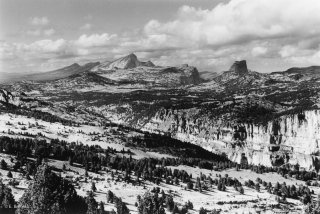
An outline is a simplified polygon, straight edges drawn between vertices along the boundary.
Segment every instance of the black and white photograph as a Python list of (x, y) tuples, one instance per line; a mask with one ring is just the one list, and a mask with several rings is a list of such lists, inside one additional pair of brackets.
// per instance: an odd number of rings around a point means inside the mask
[(320, 214), (320, 0), (0, 0), (0, 214)]

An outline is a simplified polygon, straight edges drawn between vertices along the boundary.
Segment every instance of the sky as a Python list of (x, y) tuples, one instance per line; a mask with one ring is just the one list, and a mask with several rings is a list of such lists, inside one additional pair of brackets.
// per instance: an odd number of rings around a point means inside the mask
[(168, 65), (172, 66), (185, 63), (195, 66), (201, 71), (208, 71), (219, 72), (227, 70), (235, 60), (247, 60), (249, 69), (260, 72), (269, 72), (286, 70), (291, 67), (303, 67), (313, 65), (320, 65), (320, 0), (315, 0), (0, 0), (0, 74), (4, 75), (18, 73), (45, 72), (75, 63), (83, 64), (94, 61), (110, 61), (134, 52), (140, 60), (150, 60), (157, 65)]

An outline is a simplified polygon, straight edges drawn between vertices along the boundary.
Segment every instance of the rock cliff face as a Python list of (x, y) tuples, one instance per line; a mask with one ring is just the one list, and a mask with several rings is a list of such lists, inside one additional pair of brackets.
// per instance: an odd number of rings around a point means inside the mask
[(229, 71), (240, 74), (240, 75), (248, 73), (247, 65), (245, 60), (241, 60), (243, 61), (238, 61), (234, 62), (234, 64), (230, 67)]
[(155, 132), (171, 133), (171, 136), (180, 140), (197, 144), (211, 151), (220, 152), (225, 152), (230, 159), (240, 163), (243, 161), (250, 163), (259, 164), (267, 166), (279, 166), (287, 163), (294, 164), (299, 164), (300, 166), (308, 169), (319, 168), (320, 161), (317, 156), (320, 152), (320, 110), (314, 110), (307, 111), (297, 114), (283, 116), (264, 125), (244, 124), (236, 124), (227, 126), (223, 125), (218, 121), (211, 121), (205, 117), (194, 119), (197, 113), (196, 109), (182, 112), (167, 110), (163, 110), (157, 113), (149, 122), (144, 125), (144, 129)]

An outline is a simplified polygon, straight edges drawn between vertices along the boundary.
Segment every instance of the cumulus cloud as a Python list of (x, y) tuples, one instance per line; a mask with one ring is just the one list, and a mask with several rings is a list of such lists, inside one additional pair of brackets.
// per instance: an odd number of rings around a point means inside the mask
[[(179, 9), (174, 19), (169, 21), (163, 22), (156, 20), (149, 21), (143, 28), (144, 38), (139, 41), (146, 46), (161, 47), (169, 48), (174, 47), (182, 49), (187, 52), (190, 60), (197, 59), (196, 62), (202, 62), (206, 65), (228, 61), (229, 64), (232, 60), (244, 59), (258, 61), (268, 61), (271, 59), (278, 61), (283, 58), (289, 66), (292, 64), (299, 62), (304, 65), (311, 62), (319, 64), (316, 60), (320, 49), (320, 8), (320, 1), (316, 0), (297, 1), (285, 0), (269, 1), (271, 0), (232, 0), (226, 3), (222, 3), (211, 9), (206, 9), (196, 8), (189, 6), (184, 6)], [(224, 52), (229, 54), (221, 57), (220, 54), (213, 54), (207, 55), (208, 49), (222, 53)], [(170, 53), (177, 60), (182, 57), (177, 54), (177, 50)], [(193, 50), (200, 50), (196, 56), (191, 54)], [(154, 42), (152, 38), (161, 37)], [(314, 60), (307, 60), (308, 57)]]
[(40, 40), (30, 44), (31, 45), (24, 46), (22, 47), (26, 50), (29, 50), (33, 52), (42, 53), (57, 53), (61, 52), (65, 50), (67, 46), (67, 41), (63, 39), (53, 40), (45, 39), (47, 40)]
[(184, 6), (179, 9), (176, 19), (168, 22), (162, 23), (155, 20), (150, 21), (144, 28), (146, 34), (151, 35), (159, 35), (161, 34), (172, 35), (181, 39), (188, 40), (199, 45), (211, 45), (215, 46), (246, 42), (254, 40), (269, 39), (290, 36), (299, 38), (312, 35), (319, 35), (320, 31), (320, 2), (317, 0), (295, 1), (287, 0), (279, 0), (270, 2), (270, 0), (233, 0), (226, 4), (220, 4), (211, 10), (198, 9), (188, 6)]
[(111, 35), (107, 33), (102, 33), (104, 34), (97, 34), (87, 35), (85, 34), (80, 36), (75, 42), (76, 45), (82, 47), (96, 47), (110, 45), (117, 37), (117, 35), (115, 34), (111, 34)]
[[(36, 59), (38, 58), (42, 59), (63, 58), (73, 57), (87, 55), (95, 52), (91, 52), (92, 50), (99, 51), (99, 49), (106, 47), (110, 47), (117, 38), (116, 34), (112, 34), (102, 33), (104, 34), (81, 35), (78, 39), (74, 40), (66, 40), (62, 38), (54, 40), (50, 39), (44, 39), (38, 40), (28, 44), (20, 43), (16, 43), (0, 42), (0, 52), (3, 59), (9, 56), (20, 58)], [(45, 33), (50, 34), (54, 33), (54, 29), (50, 29)], [(98, 48), (98, 50), (95, 49)]]
[(253, 56), (261, 56), (267, 53), (267, 49), (266, 47), (256, 46), (258, 47), (254, 47), (251, 52)]
[(282, 58), (283, 56), (283, 58), (292, 56), (297, 53), (298, 50), (297, 47), (295, 47), (291, 45), (287, 45), (283, 47), (279, 50), (279, 53)]
[(46, 17), (34, 17), (30, 18), (30, 23), (35, 26), (44, 26), (49, 24), (49, 19)]

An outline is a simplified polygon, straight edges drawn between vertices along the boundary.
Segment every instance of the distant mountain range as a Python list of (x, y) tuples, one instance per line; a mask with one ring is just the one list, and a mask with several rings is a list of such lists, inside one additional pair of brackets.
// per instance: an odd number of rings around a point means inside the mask
[[(136, 55), (132, 53), (111, 62), (107, 61), (101, 63), (99, 62), (92, 62), (82, 65), (82, 66), (76, 63), (62, 68), (47, 72), (41, 72), (24, 75), (22, 74), (6, 74), (6, 76), (2, 83), (16, 82), (24, 80), (29, 81), (48, 81), (61, 79), (86, 72), (95, 72), (106, 77), (116, 76), (122, 76), (125, 80), (123, 72), (125, 70), (135, 71), (133, 75), (137, 75), (151, 71), (150, 73), (165, 70), (163, 73), (176, 73), (188, 67), (193, 69), (195, 67), (183, 66), (183, 65), (175, 67), (170, 66), (166, 67), (155, 66), (151, 61), (144, 62), (139, 60)], [(203, 71), (201, 72), (196, 71), (191, 75), (194, 80), (181, 81), (187, 83), (196, 84), (203, 82), (213, 81), (221, 83), (226, 83), (240, 85), (251, 82), (252, 83), (265, 79), (266, 81), (271, 78), (275, 78), (279, 79), (279, 75), (284, 77), (282, 79), (297, 80), (303, 78), (316, 78), (320, 77), (320, 66), (315, 66), (296, 68), (298, 67), (291, 68), (285, 71), (274, 72), (267, 74), (249, 71), (245, 60), (237, 61), (232, 65), (228, 71), (222, 72)], [(182, 79), (188, 79), (188, 73), (185, 77), (181, 76)], [(236, 78), (240, 76), (240, 80)], [(142, 81), (140, 77), (138, 81)], [(111, 70), (114, 74), (111, 75)], [(237, 79), (236, 82), (232, 80)], [(125, 74), (129, 76), (129, 73)], [(117, 70), (117, 75), (115, 73)]]

